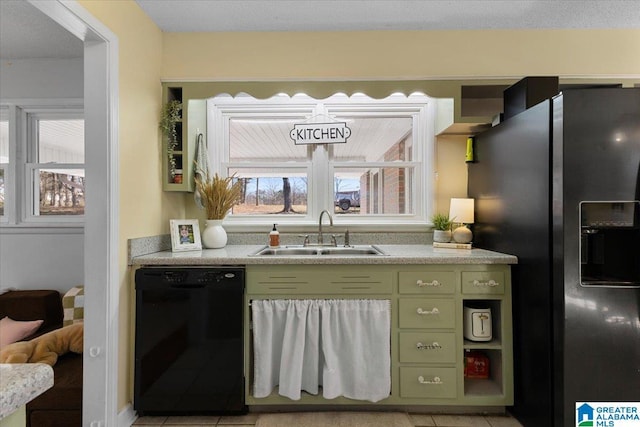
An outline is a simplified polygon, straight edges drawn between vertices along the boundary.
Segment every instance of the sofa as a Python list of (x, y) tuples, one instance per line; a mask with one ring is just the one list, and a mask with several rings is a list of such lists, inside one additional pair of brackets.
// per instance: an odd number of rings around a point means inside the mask
[[(82, 354), (67, 353), (59, 357), (53, 368), (54, 374), (54, 386), (34, 399), (26, 405), (26, 427), (80, 427), (82, 423), (82, 400), (83, 366)], [(63, 298), (59, 292), (54, 290), (12, 290), (0, 295), (0, 319), (7, 317), (16, 321), (23, 321), (44, 320), (36, 332), (22, 339), (26, 341), (63, 326), (64, 319)]]

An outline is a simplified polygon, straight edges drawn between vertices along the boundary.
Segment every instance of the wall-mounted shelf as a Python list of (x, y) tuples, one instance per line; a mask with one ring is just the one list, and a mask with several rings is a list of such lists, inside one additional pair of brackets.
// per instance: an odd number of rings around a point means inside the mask
[(175, 160), (176, 169), (179, 173), (174, 177), (171, 176), (169, 164), (169, 160), (167, 156), (167, 146), (168, 142), (166, 137), (162, 134), (162, 141), (163, 169), (162, 173), (163, 181), (163, 191), (194, 192), (193, 171), (193, 160), (195, 149), (195, 138), (190, 138), (186, 124), (188, 121), (188, 104), (183, 96), (183, 88), (170, 85), (163, 84), (163, 101), (165, 103), (175, 100), (182, 102), (182, 120), (176, 124), (177, 136), (177, 145), (174, 150), (173, 156)]
[(454, 98), (454, 112), (452, 121), (440, 131), (439, 129), (438, 135), (449, 135), (472, 136), (482, 132), (491, 128), (492, 117), (503, 112), (503, 91), (510, 85), (506, 84), (493, 84), (491, 85), (462, 85), (460, 88), (460, 98)]

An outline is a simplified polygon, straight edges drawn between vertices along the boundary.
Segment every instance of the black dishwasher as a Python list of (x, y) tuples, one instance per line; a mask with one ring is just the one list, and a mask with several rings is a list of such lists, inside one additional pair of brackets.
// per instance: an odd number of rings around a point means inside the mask
[(134, 409), (140, 414), (196, 414), (217, 413), (239, 414), (248, 412), (244, 403), (243, 356), (243, 298), (245, 273), (243, 267), (145, 267), (137, 270), (135, 276), (136, 302), (134, 386)]

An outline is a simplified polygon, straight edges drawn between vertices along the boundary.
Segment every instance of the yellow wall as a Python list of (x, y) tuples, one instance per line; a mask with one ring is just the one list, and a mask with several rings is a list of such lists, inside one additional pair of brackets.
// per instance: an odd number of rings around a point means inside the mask
[[(164, 193), (161, 188), (161, 166), (160, 139), (157, 126), (161, 104), (161, 79), (183, 81), (244, 81), (410, 79), (455, 79), (497, 77), (515, 79), (529, 75), (556, 75), (567, 77), (624, 77), (640, 82), (640, 30), (474, 31), (289, 33), (162, 33), (132, 0), (79, 0), (80, 4), (118, 36), (120, 69), (119, 137), (120, 161), (120, 322), (121, 328), (118, 391), (118, 405), (121, 410), (132, 400), (130, 357), (133, 351), (128, 334), (131, 324), (131, 293), (126, 264), (126, 241), (130, 238), (168, 233), (168, 218), (184, 217), (185, 205), (192, 197)], [(440, 175), (438, 190), (456, 197), (466, 181), (463, 139), (437, 143)], [(446, 200), (441, 200), (439, 211), (447, 211)], [(443, 97), (436, 89), (427, 94)]]
[(132, 400), (132, 390), (130, 386), (131, 355), (133, 351), (129, 341), (130, 337), (129, 330), (132, 324), (131, 293), (127, 265), (127, 238), (167, 234), (169, 219), (183, 217), (184, 209), (181, 197), (162, 192), (160, 141), (158, 126), (161, 101), (160, 72), (161, 68), (162, 36), (160, 30), (132, 0), (102, 1), (79, 0), (79, 3), (117, 35), (119, 43), (119, 174), (120, 186), (119, 245), (120, 321), (118, 396), (118, 407), (121, 409)]
[(317, 79), (324, 80), (347, 79), (406, 79), (499, 77), (520, 78), (528, 75), (589, 76), (601, 76), (640, 75), (640, 30), (524, 30), (518, 31), (487, 30), (483, 31), (424, 31), (281, 33), (164, 33), (162, 78), (174, 80), (192, 79), (205, 80), (258, 80)]

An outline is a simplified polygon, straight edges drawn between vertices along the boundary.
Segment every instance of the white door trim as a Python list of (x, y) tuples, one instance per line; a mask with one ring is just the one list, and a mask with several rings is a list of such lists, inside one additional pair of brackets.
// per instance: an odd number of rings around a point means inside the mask
[(87, 194), (84, 240), (85, 324), (83, 368), (83, 426), (94, 427), (116, 426), (118, 422), (117, 388), (118, 382), (118, 339), (119, 335), (118, 314), (119, 291), (118, 238), (118, 39), (111, 31), (75, 1), (61, 0), (26, 0), (84, 42), (84, 84), (86, 184)]

